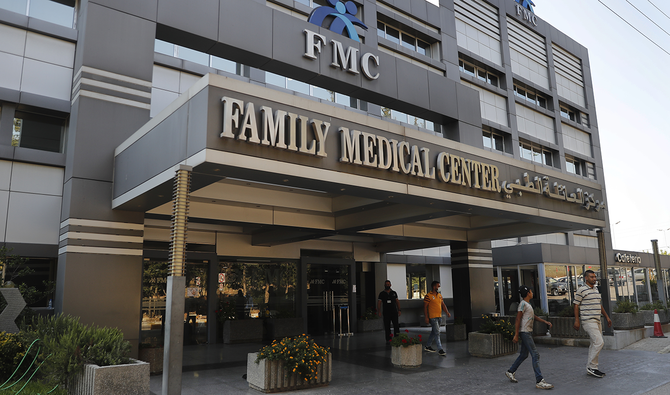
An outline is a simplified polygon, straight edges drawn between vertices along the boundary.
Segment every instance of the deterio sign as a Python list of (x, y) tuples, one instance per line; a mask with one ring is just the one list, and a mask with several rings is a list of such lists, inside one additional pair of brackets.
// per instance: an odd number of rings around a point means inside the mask
[(570, 194), (564, 185), (551, 184), (548, 177), (535, 177), (532, 181), (526, 172), (522, 180), (511, 182), (500, 180), (500, 172), (497, 166), (469, 159), (447, 152), (440, 152), (432, 157), (429, 148), (342, 126), (331, 125), (331, 122), (265, 106), (256, 107), (253, 103), (225, 95), (221, 100), (223, 107), (223, 123), (220, 137), (323, 158), (327, 157), (326, 147), (332, 130), (336, 130), (339, 146), (339, 162), (403, 174), (410, 176), (428, 179), (501, 194), (509, 200), (515, 195), (534, 194), (548, 198), (581, 205), (585, 209), (597, 212), (605, 207), (605, 203), (595, 199), (594, 195), (578, 188)]
[[(355, 27), (355, 25), (367, 30), (367, 26), (355, 16), (358, 10), (356, 4), (351, 1), (344, 3), (337, 0), (327, 0), (329, 6), (321, 6), (314, 9), (308, 18), (308, 22), (322, 27), (325, 22), (332, 19), (328, 28), (335, 33), (345, 35), (355, 41), (361, 42)], [(353, 74), (362, 74), (369, 80), (375, 80), (379, 78), (379, 73), (371, 72), (371, 66), (379, 66), (379, 57), (371, 53), (365, 53), (359, 58), (359, 48), (349, 47), (345, 50), (342, 43), (334, 39), (329, 42), (332, 48), (332, 58), (331, 67), (341, 69)], [(323, 47), (327, 45), (327, 40), (325, 36), (304, 28), (305, 40), (305, 50), (304, 57), (311, 60), (316, 60)]]

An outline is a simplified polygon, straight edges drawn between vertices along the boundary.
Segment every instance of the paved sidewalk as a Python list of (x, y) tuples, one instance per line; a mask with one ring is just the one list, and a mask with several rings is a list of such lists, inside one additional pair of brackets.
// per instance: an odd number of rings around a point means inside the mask
[[(475, 358), (468, 355), (466, 342), (447, 343), (447, 357), (441, 357), (434, 353), (424, 353), (422, 368), (409, 370), (393, 367), (390, 360), (391, 348), (384, 345), (382, 332), (355, 335), (349, 338), (315, 337), (317, 343), (331, 347), (333, 354), (333, 380), (328, 387), (300, 391), (295, 394), (427, 394), (451, 392), (462, 394), (537, 394), (530, 358), (517, 371), (518, 384), (510, 383), (504, 374), (517, 356), (513, 355), (492, 359)], [(603, 350), (600, 356), (600, 369), (608, 374), (604, 379), (587, 376), (585, 370), (587, 349), (579, 347), (537, 345), (541, 356), (541, 367), (546, 381), (555, 385), (554, 394), (576, 395), (585, 393), (615, 395), (670, 395), (670, 354), (657, 352), (665, 347), (648, 341), (659, 340), (670, 346), (670, 339), (645, 339), (621, 351)], [(246, 373), (246, 353), (256, 351), (263, 345), (227, 345), (218, 344), (209, 346), (193, 346), (185, 348), (182, 394), (261, 394), (249, 388), (242, 375)], [(161, 376), (151, 376), (151, 390), (153, 394), (161, 394)], [(429, 334), (430, 328), (409, 328), (412, 334)]]

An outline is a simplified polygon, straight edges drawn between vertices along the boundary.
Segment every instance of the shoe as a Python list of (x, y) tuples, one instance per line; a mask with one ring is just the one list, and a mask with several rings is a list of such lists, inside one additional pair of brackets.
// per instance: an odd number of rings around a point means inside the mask
[(439, 355), (444, 357), (446, 356), (446, 352), (444, 350), (440, 349), (438, 352)]
[(598, 370), (599, 369), (595, 369), (595, 371), (598, 375), (599, 374), (604, 377), (605, 375), (606, 377), (606, 373), (603, 372)]
[(548, 383), (543, 379), (536, 383), (536, 388), (541, 389), (551, 389), (555, 387), (553, 385)]
[(515, 377), (515, 373), (509, 372), (511, 371), (506, 371), (505, 374), (508, 379), (512, 382), (514, 383), (518, 383), (518, 381)]
[(594, 377), (600, 378), (604, 377), (604, 374), (596, 369), (587, 368), (587, 374)]
[(424, 350), (428, 352), (434, 352), (437, 351), (432, 348), (428, 346), (427, 346), (423, 348), (425, 349)]

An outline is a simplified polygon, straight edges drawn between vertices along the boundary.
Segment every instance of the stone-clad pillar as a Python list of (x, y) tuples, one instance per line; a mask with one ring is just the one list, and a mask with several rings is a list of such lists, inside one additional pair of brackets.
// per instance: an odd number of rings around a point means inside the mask
[(495, 311), (495, 304), (492, 253), (490, 241), (486, 242), (451, 242), (451, 252), (454, 310), (454, 317), (462, 317), (466, 324), (468, 331), (477, 331), (482, 321), (481, 316)]
[(55, 306), (56, 312), (80, 317), (82, 323), (121, 328), (126, 339), (132, 343), (136, 354), (141, 316), (143, 235), (144, 231), (144, 212), (112, 211), (112, 193), (114, 149), (149, 120), (156, 22), (99, 3), (110, 3), (96, 0), (81, 0), (77, 15), (77, 28), (78, 32), (71, 100), (72, 106), (66, 140), (66, 166), (64, 179)]

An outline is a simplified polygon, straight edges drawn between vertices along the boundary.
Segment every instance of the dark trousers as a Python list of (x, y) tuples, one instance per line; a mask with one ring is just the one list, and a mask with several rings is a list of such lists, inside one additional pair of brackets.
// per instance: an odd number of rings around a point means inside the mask
[(391, 334), (390, 325), (393, 321), (394, 333), (395, 336), (399, 335), (398, 317), (398, 313), (393, 313), (389, 314), (383, 314), (383, 318), (385, 331), (385, 337), (386, 341), (391, 341)]

